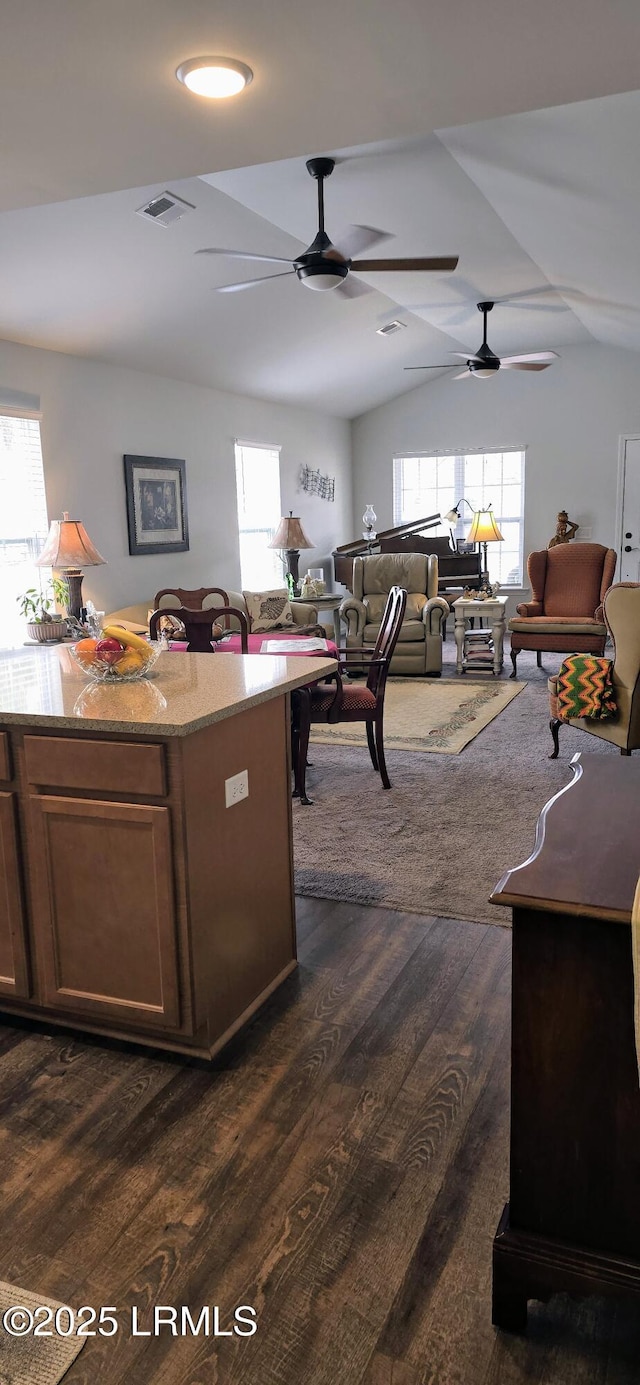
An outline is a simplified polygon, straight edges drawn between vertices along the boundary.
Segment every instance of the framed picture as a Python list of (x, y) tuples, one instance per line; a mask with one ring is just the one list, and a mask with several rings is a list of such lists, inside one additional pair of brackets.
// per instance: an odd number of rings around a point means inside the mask
[(125, 480), (129, 545), (130, 554), (137, 555), (181, 552), (189, 550), (185, 460), (124, 455)]
[(476, 553), (476, 547), (475, 543), (466, 540), (456, 539), (457, 552), (459, 555), (472, 554)]

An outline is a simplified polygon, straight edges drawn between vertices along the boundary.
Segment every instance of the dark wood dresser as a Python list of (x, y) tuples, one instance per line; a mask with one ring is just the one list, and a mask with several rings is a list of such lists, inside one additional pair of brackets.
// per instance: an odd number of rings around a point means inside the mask
[(502, 1213), (493, 1247), (493, 1323), (512, 1332), (526, 1329), (528, 1299), (547, 1300), (553, 1293), (633, 1295), (640, 1301), (640, 1088), (635, 1050), (631, 912), (640, 866), (640, 760), (577, 754), (572, 762), (573, 782), (547, 804), (539, 820), (534, 855), (500, 882), (491, 901), (513, 908), (512, 1088), (509, 1202)]

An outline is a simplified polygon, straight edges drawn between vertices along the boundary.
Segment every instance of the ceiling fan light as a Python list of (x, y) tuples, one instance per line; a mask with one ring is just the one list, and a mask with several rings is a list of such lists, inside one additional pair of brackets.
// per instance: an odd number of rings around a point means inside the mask
[(489, 367), (484, 366), (479, 368), (473, 368), (471, 372), (475, 377), (484, 378), (490, 378), (497, 373), (497, 367), (493, 366)]
[(346, 265), (326, 264), (300, 265), (296, 267), (296, 272), (301, 282), (307, 287), (315, 291), (327, 291), (338, 287), (346, 277), (348, 270)]
[(176, 78), (194, 94), (211, 99), (224, 99), (240, 93), (252, 81), (253, 72), (247, 65), (236, 60), (223, 57), (200, 57), (183, 62), (176, 71)]

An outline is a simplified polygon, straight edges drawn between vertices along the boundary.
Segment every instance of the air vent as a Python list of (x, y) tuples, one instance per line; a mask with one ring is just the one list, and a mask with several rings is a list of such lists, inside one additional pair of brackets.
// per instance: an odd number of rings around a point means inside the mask
[(193, 205), (178, 197), (169, 191), (165, 191), (145, 205), (137, 210), (137, 214), (157, 224), (165, 227), (178, 220), (187, 213), (195, 209)]
[(405, 323), (399, 320), (394, 320), (384, 326), (376, 330), (378, 334), (386, 337), (392, 335), (406, 327)]

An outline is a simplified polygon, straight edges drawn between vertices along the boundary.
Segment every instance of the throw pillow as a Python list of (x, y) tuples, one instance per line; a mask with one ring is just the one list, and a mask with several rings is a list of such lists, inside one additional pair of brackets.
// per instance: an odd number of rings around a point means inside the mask
[(271, 590), (263, 592), (243, 592), (249, 618), (251, 633), (257, 633), (285, 628), (294, 625), (294, 619), (286, 590)]

